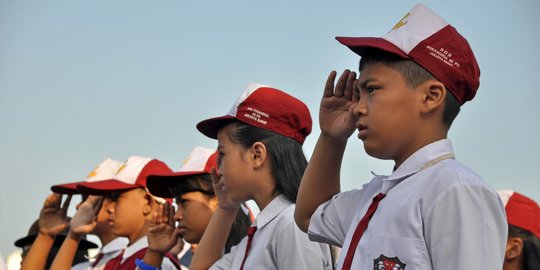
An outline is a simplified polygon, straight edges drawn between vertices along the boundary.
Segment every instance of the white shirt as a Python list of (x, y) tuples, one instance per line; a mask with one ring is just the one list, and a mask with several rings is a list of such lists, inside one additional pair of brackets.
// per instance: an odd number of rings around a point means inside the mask
[(454, 154), (449, 140), (441, 140), (426, 146), (419, 150), (410, 157), (390, 176), (376, 176), (360, 190), (354, 190), (337, 194), (329, 201), (319, 206), (311, 218), (308, 232), (311, 240), (343, 246), (338, 262), (338, 269), (341, 269), (345, 257), (354, 231), (375, 196), (381, 192), (386, 194), (372, 218), (357, 247), (351, 269), (378, 269), (373, 265), (384, 262), (405, 264), (407, 269), (421, 270), (426, 269), (502, 269), (507, 237), (507, 226), (504, 207), (497, 195), (483, 180), (470, 169), (453, 159), (445, 159), (429, 166), (425, 166), (443, 155)]
[[(332, 269), (329, 245), (312, 242), (308, 239), (307, 234), (301, 231), (297, 226), (293, 217), (295, 205), (287, 200), (284, 195), (279, 195), (270, 202), (258, 215), (252, 226), (256, 226), (257, 230), (253, 237), (250, 250), (243, 269), (293, 269), (297, 270), (306, 269)], [(247, 243), (247, 237), (244, 237), (239, 244), (231, 248), (230, 252), (226, 254), (209, 269), (239, 269), (243, 260)]]
[(72, 270), (86, 269), (87, 270), (99, 270), (104, 269), (107, 262), (118, 255), (127, 245), (129, 241), (127, 238), (121, 237), (117, 237), (107, 244), (102, 247), (97, 254), (103, 254), (102, 258), (101, 258), (96, 266), (92, 267), (94, 261), (97, 257), (90, 261), (80, 263), (73, 266)]
[[(148, 243), (147, 236), (144, 236), (144, 237), (136, 241), (136, 242), (125, 248), (124, 252), (122, 256), (122, 263), (124, 263), (126, 259), (127, 259), (138, 251), (140, 250), (148, 247)], [(176, 266), (174, 265), (168, 257), (164, 257), (162, 262), (161, 269), (164, 270), (177, 270)], [(136, 269), (140, 269), (137, 266)], [(142, 256), (140, 259), (143, 260)]]

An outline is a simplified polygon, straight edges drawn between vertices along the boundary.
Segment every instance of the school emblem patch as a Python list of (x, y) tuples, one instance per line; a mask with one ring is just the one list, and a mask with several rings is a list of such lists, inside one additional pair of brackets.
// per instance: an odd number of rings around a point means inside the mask
[(395, 257), (389, 258), (381, 254), (377, 259), (374, 259), (374, 270), (405, 270), (406, 264), (400, 261), (398, 257)]

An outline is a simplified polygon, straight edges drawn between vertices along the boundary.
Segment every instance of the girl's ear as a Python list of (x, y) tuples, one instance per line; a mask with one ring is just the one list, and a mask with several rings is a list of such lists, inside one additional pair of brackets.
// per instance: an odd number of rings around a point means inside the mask
[(440, 109), (444, 109), (444, 106), (446, 95), (447, 90), (443, 83), (436, 80), (428, 80), (420, 85), (419, 88), (422, 100), (421, 111), (423, 113), (430, 113)]
[(252, 163), (255, 169), (256, 168), (261, 167), (265, 161), (267, 157), (267, 150), (265, 144), (261, 142), (255, 142), (251, 147), (250, 159), (252, 160)]
[(507, 241), (505, 256), (505, 260), (509, 261), (513, 260), (521, 256), (523, 249), (523, 241), (521, 238), (517, 237), (509, 237)]

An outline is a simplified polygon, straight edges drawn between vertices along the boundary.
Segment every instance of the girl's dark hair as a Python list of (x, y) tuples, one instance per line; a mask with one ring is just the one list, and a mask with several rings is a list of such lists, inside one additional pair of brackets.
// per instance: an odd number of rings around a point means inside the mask
[[(377, 49), (369, 49), (364, 52), (359, 64), (359, 69), (360, 73), (364, 69), (367, 64), (380, 63), (399, 72), (403, 77), (408, 87), (414, 88), (430, 79), (436, 79), (431, 73), (415, 62), (411, 60), (404, 59), (394, 54)], [(445, 99), (445, 104), (442, 122), (449, 128), (459, 113), (461, 107), (458, 101), (450, 91), (447, 91)]]
[(302, 145), (293, 139), (276, 133), (271, 131), (249, 125), (239, 121), (234, 121), (229, 125), (233, 125), (228, 135), (232, 141), (239, 144), (244, 148), (250, 147), (256, 142), (260, 142), (265, 145), (270, 158), (272, 169), (272, 174), (276, 182), (276, 188), (274, 192), (278, 194), (283, 194), (290, 202), (295, 203), (301, 179), (308, 164), (302, 149)]
[[(185, 193), (192, 192), (202, 192), (205, 196), (214, 197), (215, 195), (212, 183), (212, 179), (209, 173), (190, 176), (187, 176), (180, 181), (175, 182), (175, 184), (168, 189), (176, 196), (180, 196)], [(249, 213), (245, 213), (243, 209), (240, 208), (235, 218), (235, 220), (232, 226), (225, 244), (225, 253), (228, 253), (232, 247), (236, 245), (247, 235), (247, 231), (251, 224), (251, 221)]]
[(520, 237), (523, 241), (523, 248), (522, 252), (523, 264), (524, 270), (535, 270), (540, 269), (540, 239), (530, 232), (526, 230), (520, 228), (509, 224), (508, 227), (509, 231), (508, 235), (512, 237)]

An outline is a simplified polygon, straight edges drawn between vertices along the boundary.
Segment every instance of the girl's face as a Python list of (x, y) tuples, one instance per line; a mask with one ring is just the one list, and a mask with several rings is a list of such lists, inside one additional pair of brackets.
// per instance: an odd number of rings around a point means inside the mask
[(178, 228), (181, 236), (189, 243), (198, 243), (202, 237), (207, 226), (211, 218), (217, 207), (217, 200), (216, 196), (210, 196), (198, 191), (191, 192), (188, 192), (176, 197), (176, 201), (178, 208), (174, 216), (176, 221), (178, 221)]
[(252, 169), (249, 155), (250, 151), (245, 149), (240, 145), (230, 140), (230, 130), (234, 127), (231, 125), (227, 125), (218, 132), (218, 155), (217, 162), (218, 168), (217, 173), (224, 186), (224, 190), (232, 201), (246, 201), (252, 198), (254, 188), (251, 184), (253, 178), (252, 175)]

